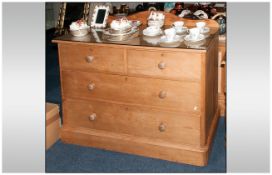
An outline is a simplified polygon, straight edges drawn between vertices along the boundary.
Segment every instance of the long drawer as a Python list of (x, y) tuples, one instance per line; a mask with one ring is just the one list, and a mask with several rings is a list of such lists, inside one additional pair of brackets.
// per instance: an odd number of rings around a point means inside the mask
[(188, 115), (172, 112), (142, 107), (136, 107), (132, 105), (123, 105), (112, 103), (100, 102), (92, 100), (86, 101), (82, 100), (66, 99), (63, 104), (64, 116), (65, 114), (64, 122), (64, 126), (81, 127), (108, 131), (116, 133), (127, 134), (142, 137), (163, 140), (174, 143), (178, 143), (194, 145), (200, 145), (200, 120), (199, 116)]
[(73, 71), (62, 71), (62, 79), (63, 93), (64, 97), (87, 99), (96, 99), (136, 104), (152, 106), (188, 112), (199, 114), (200, 110), (200, 84), (195, 82), (182, 82), (176, 81), (134, 77), (96, 73)]
[(63, 70), (76, 70), (89, 71), (106, 72), (113, 73), (124, 74), (125, 69), (124, 56), (124, 49), (120, 48), (114, 48), (103, 46), (99, 46), (95, 45), (91, 46), (87, 45), (67, 44), (60, 44), (59, 46), (59, 50), (61, 65)]
[(182, 80), (186, 80), (199, 81), (201, 78), (201, 53), (185, 52), (171, 52), (159, 51), (137, 50), (127, 49), (128, 71), (128, 75), (138, 75), (155, 77), (167, 79)]

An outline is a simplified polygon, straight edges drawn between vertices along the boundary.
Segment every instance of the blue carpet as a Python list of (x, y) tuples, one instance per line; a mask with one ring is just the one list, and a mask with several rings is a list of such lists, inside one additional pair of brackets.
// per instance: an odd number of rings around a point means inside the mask
[[(88, 172), (105, 173), (110, 172), (115, 173), (119, 172), (134, 173), (139, 173), (143, 172), (148, 173), (171, 173), (194, 172), (226, 172), (226, 152), (224, 136), (225, 138), (225, 122), (224, 118), (220, 118), (218, 126), (210, 156), (208, 166), (204, 167), (200, 167), (175, 163), (163, 160), (156, 159), (133, 155), (108, 151), (92, 148), (63, 143), (59, 141), (46, 152), (46, 172)], [(51, 43), (52, 36), (52, 31), (49, 31), (45, 34), (47, 35), (46, 54), (46, 101), (59, 104), (61, 105), (61, 97), (58, 56), (56, 44)]]

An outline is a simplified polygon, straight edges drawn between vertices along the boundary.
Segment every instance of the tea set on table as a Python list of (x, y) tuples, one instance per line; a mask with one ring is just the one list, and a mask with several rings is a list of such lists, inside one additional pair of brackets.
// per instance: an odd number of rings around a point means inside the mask
[(164, 45), (169, 44), (173, 44), (177, 45), (181, 43), (184, 40), (191, 43), (198, 43), (202, 41), (206, 38), (206, 34), (209, 32), (209, 28), (204, 26), (207, 24), (204, 22), (197, 22), (195, 28), (192, 28), (188, 29), (188, 28), (184, 26), (184, 22), (182, 21), (178, 21), (174, 22), (172, 27), (164, 30), (164, 31), (158, 26), (150, 26), (143, 30), (143, 33), (144, 37), (153, 37), (153, 39), (150, 39), (144, 38), (148, 43), (148, 40), (152, 40), (154, 45), (154, 37), (156, 37), (158, 41), (156, 42)]
[[(185, 44), (188, 46), (195, 46), (202, 43), (205, 39), (210, 30), (206, 25), (206, 23), (201, 21), (202, 22), (196, 22), (196, 27), (190, 29), (185, 26), (183, 21), (175, 21), (171, 27), (163, 30), (162, 28), (164, 25), (165, 16), (163, 13), (159, 12), (152, 11), (149, 16), (147, 20), (148, 20), (148, 27), (143, 30), (143, 39), (148, 43), (155, 45), (159, 44), (159, 45), (167, 47), (178, 47), (185, 39)], [(103, 30), (103, 35), (108, 37), (104, 38), (111, 41), (122, 41), (127, 40), (132, 37), (134, 33), (138, 32), (138, 26), (141, 25), (140, 21), (131, 21), (123, 18), (121, 19), (113, 20), (110, 25), (110, 28)], [(88, 28), (86, 24), (82, 21), (78, 21), (71, 24), (70, 28), (71, 32), (74, 36), (82, 36), (88, 34)], [(75, 30), (73, 31), (84, 31), (79, 29), (84, 28), (85, 33), (78, 33), (72, 32), (73, 27)]]

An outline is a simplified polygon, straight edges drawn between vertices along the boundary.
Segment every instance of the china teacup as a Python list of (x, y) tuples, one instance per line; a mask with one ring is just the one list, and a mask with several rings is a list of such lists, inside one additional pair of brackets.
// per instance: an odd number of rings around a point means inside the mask
[(204, 26), (205, 28), (206, 24), (205, 22), (197, 22), (196, 25), (198, 29), (199, 29), (201, 33), (204, 31)]
[(173, 25), (177, 32), (181, 32), (183, 28), (184, 22), (182, 21), (177, 21), (173, 23)]
[(174, 39), (176, 35), (176, 30), (174, 28), (171, 28), (164, 30), (165, 35), (168, 41), (170, 41), (174, 40)]
[(199, 28), (192, 28), (190, 29), (189, 30), (189, 34), (191, 39), (193, 40), (197, 40), (199, 38), (200, 32)]
[(158, 13), (158, 18), (159, 20), (163, 20), (165, 17), (163, 13)]
[(160, 32), (160, 28), (157, 26), (150, 26), (146, 28), (146, 31), (150, 34), (158, 34)]

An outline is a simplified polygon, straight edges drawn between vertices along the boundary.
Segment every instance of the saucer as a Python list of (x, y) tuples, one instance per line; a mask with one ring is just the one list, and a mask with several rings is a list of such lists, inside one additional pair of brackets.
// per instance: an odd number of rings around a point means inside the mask
[(128, 40), (132, 38), (138, 37), (139, 33), (139, 30), (136, 28), (132, 28), (132, 30), (130, 32), (122, 34), (113, 34), (109, 32), (109, 29), (105, 29), (103, 32), (102, 38), (105, 40), (116, 42), (119, 41), (123, 41)]
[(178, 35), (175, 36), (173, 40), (171, 40), (167, 39), (165, 35), (160, 38), (160, 43), (168, 43), (181, 42), (182, 41), (182, 37)]
[(177, 35), (175, 36), (173, 40), (168, 40), (165, 35), (161, 37), (159, 41), (160, 46), (165, 47), (179, 47), (181, 43), (183, 40), (181, 36)]
[(143, 35), (146, 36), (153, 37), (158, 36), (162, 34), (162, 33), (161, 29), (160, 31), (155, 33), (156, 32), (148, 32), (145, 28), (143, 31)]
[[(183, 34), (186, 33), (188, 31), (188, 28), (187, 27), (182, 27), (182, 30), (180, 31), (179, 30), (176, 30), (176, 34), (180, 35), (180, 34)], [(175, 29), (176, 29), (176, 28)]]
[(143, 40), (149, 44), (154, 45), (154, 46), (158, 44), (160, 40), (160, 37), (159, 36), (155, 37), (144, 36), (143, 39)]
[(201, 41), (205, 39), (205, 36), (203, 34), (199, 34), (199, 38), (195, 40), (192, 39), (190, 35), (186, 35), (184, 38), (185, 42), (186, 41), (196, 42)]

